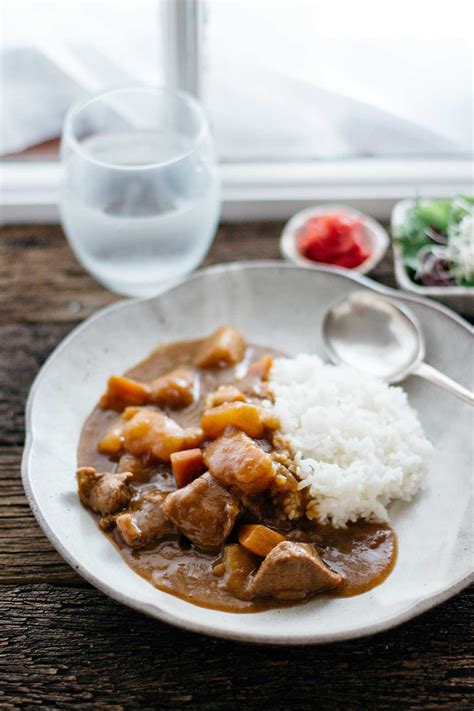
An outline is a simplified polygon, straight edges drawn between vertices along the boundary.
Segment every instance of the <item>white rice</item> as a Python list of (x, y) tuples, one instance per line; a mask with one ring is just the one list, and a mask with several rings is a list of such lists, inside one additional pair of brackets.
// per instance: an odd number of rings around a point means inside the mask
[(390, 387), (383, 382), (350, 369), (324, 364), (317, 356), (301, 354), (293, 358), (275, 359), (270, 375), (270, 387), (275, 401), (274, 408), (281, 424), (281, 431), (296, 463), (300, 489), (307, 488), (310, 502), (306, 514), (322, 523), (330, 521), (337, 527), (360, 518), (384, 520), (388, 519), (387, 506), (394, 499), (410, 500), (420, 488), (426, 471), (426, 463), (432, 447), (424, 435), (416, 413), (409, 406), (405, 392), (399, 387)]

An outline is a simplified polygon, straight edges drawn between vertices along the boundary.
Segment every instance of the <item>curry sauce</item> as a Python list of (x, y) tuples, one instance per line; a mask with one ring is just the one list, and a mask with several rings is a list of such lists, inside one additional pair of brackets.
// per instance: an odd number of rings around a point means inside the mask
[[(394, 567), (397, 550), (395, 533), (387, 524), (360, 520), (341, 528), (318, 524), (301, 517), (291, 521), (275, 515), (270, 505), (258, 511), (258, 496), (245, 498), (239, 521), (262, 524), (279, 533), (289, 542), (312, 545), (325, 565), (342, 579), (338, 586), (322, 594), (341, 597), (361, 594), (382, 583)], [(280, 606), (289, 602), (272, 598), (258, 599), (239, 599), (223, 584), (222, 567), (223, 545), (215, 550), (203, 550), (181, 532), (170, 534), (137, 548), (128, 545), (113, 523), (106, 534), (130, 567), (157, 588), (194, 604), (230, 612), (251, 612)], [(224, 385), (232, 385), (243, 390), (242, 382), (248, 387), (248, 367), (267, 354), (280, 355), (268, 348), (247, 345), (240, 361), (225, 367), (196, 367), (196, 359), (203, 350), (204, 340), (171, 343), (158, 348), (147, 358), (125, 374), (139, 383), (148, 383), (180, 367), (195, 367), (198, 376), (194, 385), (192, 403), (179, 409), (161, 406), (160, 410), (187, 431), (200, 426), (208, 396)], [(86, 420), (81, 435), (78, 451), (78, 467), (93, 467), (98, 471), (116, 472), (119, 466), (117, 457), (110, 457), (98, 451), (98, 444), (120, 416), (117, 411), (103, 408), (98, 404)], [(147, 493), (160, 492), (166, 495), (176, 490), (176, 481), (169, 461), (160, 462), (145, 457), (127, 485), (133, 494), (128, 510), (133, 515), (136, 502), (143, 508), (142, 515), (147, 516)], [(255, 441), (263, 452), (272, 452), (271, 437), (263, 436)], [(237, 522), (225, 542), (226, 546), (238, 543), (238, 526)], [(256, 566), (261, 561), (256, 557)]]

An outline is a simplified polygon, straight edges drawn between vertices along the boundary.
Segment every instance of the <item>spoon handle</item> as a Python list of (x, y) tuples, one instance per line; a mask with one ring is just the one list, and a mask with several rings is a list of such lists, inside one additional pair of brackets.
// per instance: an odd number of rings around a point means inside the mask
[(471, 405), (474, 406), (474, 393), (470, 391), (433, 367), (426, 363), (421, 363), (413, 373), (444, 389)]

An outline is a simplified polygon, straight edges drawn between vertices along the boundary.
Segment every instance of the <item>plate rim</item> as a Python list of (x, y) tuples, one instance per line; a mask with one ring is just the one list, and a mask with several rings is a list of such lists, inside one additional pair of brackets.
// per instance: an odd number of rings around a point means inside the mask
[[(27, 398), (25, 410), (25, 441), (21, 464), (21, 477), (27, 500), (37, 522), (45, 535), (64, 560), (86, 581), (116, 601), (140, 612), (188, 631), (231, 640), (260, 644), (283, 645), (316, 645), (365, 637), (393, 628), (444, 602), (468, 586), (474, 579), (474, 572), (463, 575), (446, 588), (410, 605), (386, 620), (341, 632), (323, 633), (310, 633), (294, 638), (289, 635), (270, 636), (260, 633), (242, 633), (237, 630), (216, 630), (212, 624), (182, 619), (156, 606), (150, 605), (118, 591), (98, 578), (95, 574), (76, 561), (56, 535), (39, 508), (31, 485), (29, 471), (30, 460), (33, 450), (32, 413), (35, 396), (39, 383), (57, 356), (76, 336), (92, 322), (101, 318), (112, 311), (124, 308), (132, 303), (149, 302), (186, 284), (209, 274), (241, 270), (275, 268), (290, 270), (306, 268), (278, 260), (242, 260), (206, 267), (153, 296), (145, 299), (123, 299), (102, 308), (77, 325), (55, 348), (47, 358), (34, 379)], [(410, 302), (420, 303), (444, 314), (472, 335), (474, 330), (463, 318), (443, 305), (420, 296), (404, 293), (381, 284), (363, 275), (337, 267), (318, 265), (308, 271), (333, 273), (380, 293)]]

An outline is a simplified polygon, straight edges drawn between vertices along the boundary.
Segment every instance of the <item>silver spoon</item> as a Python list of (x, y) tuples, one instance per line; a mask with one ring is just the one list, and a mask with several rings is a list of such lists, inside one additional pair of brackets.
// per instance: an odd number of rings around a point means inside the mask
[(328, 311), (323, 322), (323, 339), (330, 359), (335, 363), (349, 365), (361, 371), (365, 371), (390, 383), (398, 382), (410, 375), (417, 375), (439, 386), (473, 406), (474, 406), (474, 393), (470, 391), (425, 362), (425, 342), (421, 327), (417, 319), (408, 309), (399, 307), (378, 295), (365, 291), (356, 291)]

